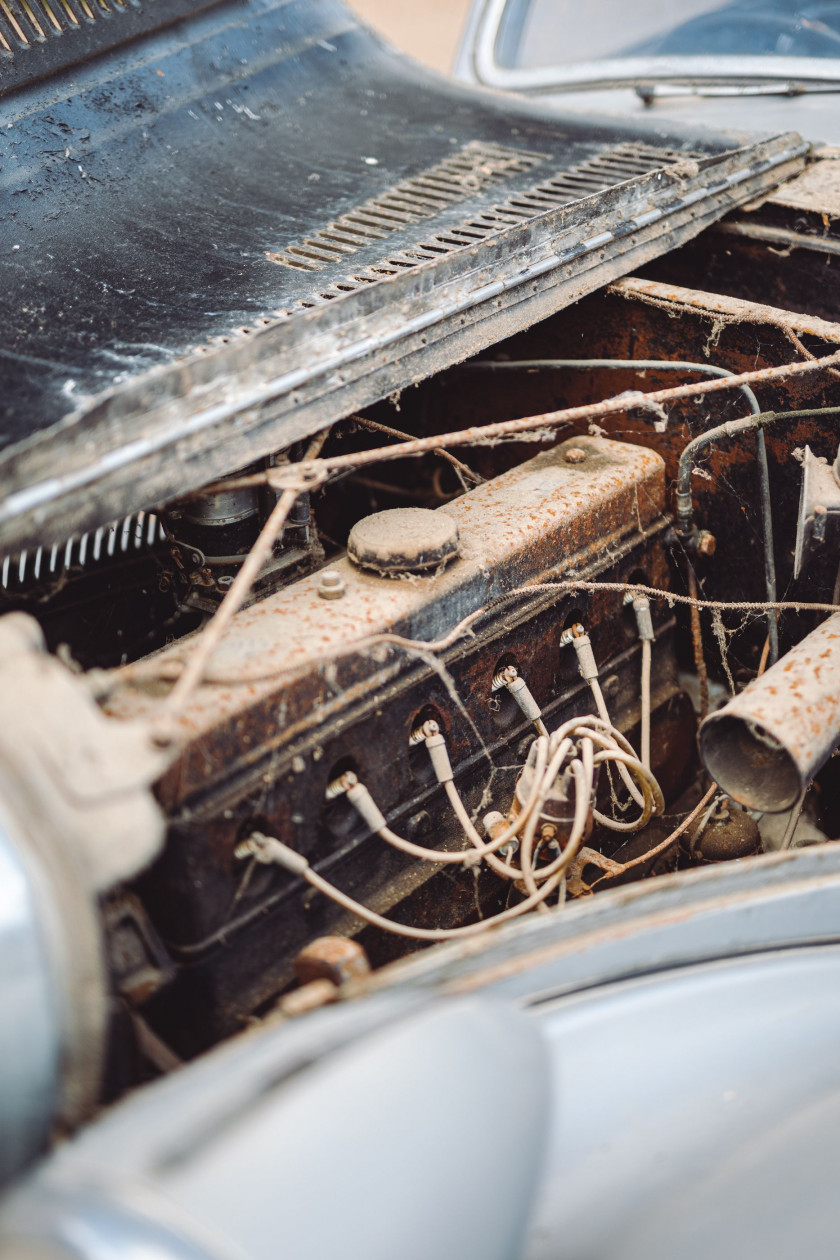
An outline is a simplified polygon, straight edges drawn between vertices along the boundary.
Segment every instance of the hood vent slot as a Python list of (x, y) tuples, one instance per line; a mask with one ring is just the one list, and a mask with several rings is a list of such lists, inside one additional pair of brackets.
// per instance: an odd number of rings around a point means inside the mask
[[(351, 254), (410, 225), (434, 216), (467, 199), (503, 178), (528, 172), (543, 159), (542, 155), (488, 143), (470, 142), (435, 166), (424, 172), (402, 182), (337, 219), (310, 237), (279, 252), (267, 254), (271, 261), (298, 270), (316, 272), (343, 255)], [(436, 253), (447, 253), (450, 248), (438, 246)]]
[(16, 87), (77, 64), (87, 58), (209, 7), (219, 0), (0, 0), (0, 96)]
[(73, 29), (136, 7), (136, 0), (0, 0), (0, 48), (8, 54), (25, 49)]
[[(380, 261), (342, 277), (297, 303), (297, 309), (309, 309), (376, 281), (469, 246), (511, 227), (657, 170), (686, 177), (696, 175), (704, 155), (634, 143), (619, 144), (582, 163), (554, 175), (463, 221), (383, 257)], [(300, 271), (317, 272), (407, 225), (447, 208), (441, 201), (433, 210), (415, 206), (411, 217), (404, 212), (402, 223), (376, 217), (385, 208), (392, 215), (395, 200), (407, 205), (407, 190), (431, 180), (431, 172), (399, 185), (375, 201), (368, 202), (283, 253), (268, 253), (270, 260)], [(508, 164), (505, 174), (526, 172), (541, 160), (538, 155), (473, 143), (432, 171), (450, 170), (455, 164), (472, 183), (469, 194), (501, 177), (501, 163)], [(347, 224), (359, 234), (349, 237)], [(465, 186), (461, 199), (469, 195)]]

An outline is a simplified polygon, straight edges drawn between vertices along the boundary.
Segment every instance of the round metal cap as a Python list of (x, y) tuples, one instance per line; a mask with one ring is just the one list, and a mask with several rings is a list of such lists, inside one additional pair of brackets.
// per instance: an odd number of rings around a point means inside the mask
[(443, 566), (458, 554), (458, 532), (456, 522), (443, 511), (418, 508), (397, 508), (376, 513), (362, 519), (352, 528), (348, 542), (348, 556), (355, 564), (384, 576), (423, 572)]

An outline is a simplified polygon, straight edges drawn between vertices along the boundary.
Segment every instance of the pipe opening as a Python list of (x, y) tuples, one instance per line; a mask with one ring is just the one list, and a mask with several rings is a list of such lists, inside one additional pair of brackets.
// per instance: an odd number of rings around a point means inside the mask
[(793, 807), (798, 800), (803, 787), (798, 769), (789, 751), (768, 731), (758, 723), (732, 714), (721, 713), (710, 717), (701, 730), (701, 753), (706, 769), (723, 790), (739, 803), (750, 809), (771, 813), (783, 812)]

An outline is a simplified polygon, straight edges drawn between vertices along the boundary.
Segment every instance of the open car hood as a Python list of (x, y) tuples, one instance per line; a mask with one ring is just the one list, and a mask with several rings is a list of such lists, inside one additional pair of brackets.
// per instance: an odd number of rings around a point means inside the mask
[(186, 492), (475, 352), (673, 247), (798, 169), (806, 147), (795, 134), (750, 139), (564, 117), (524, 102), (456, 86), (426, 72), (380, 43), (335, 0), (236, 0), (210, 5), (143, 0), (137, 5), (40, 39), (21, 22), (3, 35), (13, 53), (0, 53), (0, 205), (4, 223), (0, 299), (5, 336), (0, 352), (1, 470), (0, 545), (5, 553), (56, 541)]

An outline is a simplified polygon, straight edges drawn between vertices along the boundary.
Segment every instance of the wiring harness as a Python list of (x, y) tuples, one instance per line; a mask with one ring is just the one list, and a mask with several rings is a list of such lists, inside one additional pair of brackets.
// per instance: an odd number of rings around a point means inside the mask
[[(642, 756), (637, 756), (627, 739), (612, 725), (598, 680), (598, 670), (589, 638), (579, 623), (563, 633), (560, 644), (573, 643), (581, 676), (589, 683), (598, 713), (574, 717), (549, 734), (535, 700), (514, 665), (506, 666), (494, 675), (493, 691), (506, 687), (538, 732), (521, 771), (507, 815), (493, 810), (483, 820), (487, 838), (482, 837), (457, 788), (444, 734), (434, 719), (425, 720), (411, 735), (411, 745), (424, 744), (436, 777), (459, 824), (464, 847), (453, 849), (425, 847), (394, 833), (369, 790), (353, 771), (347, 771), (330, 783), (325, 794), (330, 802), (344, 796), (371, 832), (388, 845), (416, 859), (434, 864), (478, 868), (483, 864), (521, 893), (524, 899), (492, 916), (462, 927), (429, 929), (403, 924), (372, 911), (320, 875), (304, 856), (277, 839), (256, 831), (236, 849), (236, 856), (280, 865), (362, 920), (401, 936), (423, 941), (440, 941), (474, 934), (535, 909), (547, 914), (549, 898), (554, 894), (564, 903), (566, 873), (596, 823), (609, 830), (635, 833), (664, 810), (663, 794), (650, 768), (650, 648), (654, 637), (648, 600), (635, 597), (632, 603), (642, 644)], [(600, 767), (617, 770), (638, 813), (629, 820), (610, 817), (595, 806)]]

